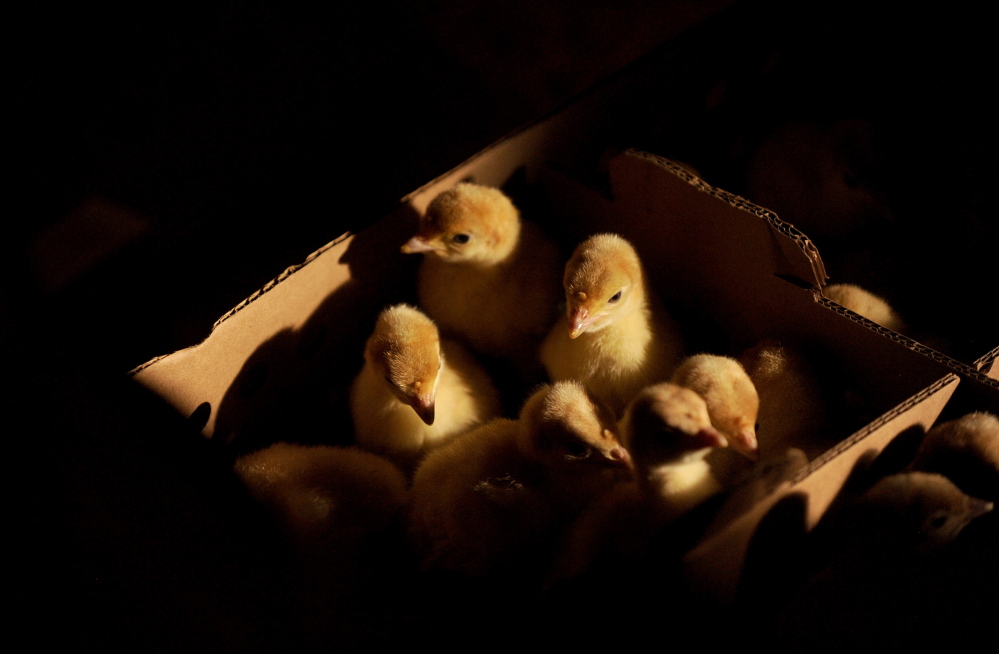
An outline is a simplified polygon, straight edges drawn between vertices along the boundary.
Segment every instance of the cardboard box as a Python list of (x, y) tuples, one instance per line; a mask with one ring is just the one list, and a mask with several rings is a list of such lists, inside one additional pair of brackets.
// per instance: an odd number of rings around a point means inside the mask
[(352, 438), (347, 399), (347, 387), (361, 365), (361, 347), (381, 307), (415, 298), (415, 259), (398, 251), (413, 230), (416, 218), (439, 192), (464, 179), (504, 188), (529, 218), (541, 223), (567, 250), (586, 235), (600, 231), (616, 231), (636, 244), (666, 305), (679, 317), (694, 349), (733, 355), (767, 337), (802, 343), (825, 352), (859, 404), (841, 426), (841, 442), (749, 511), (690, 550), (684, 562), (690, 584), (712, 603), (727, 604), (736, 599), (757, 528), (775, 506), (793, 495), (802, 499), (801, 527), (807, 530), (820, 519), (859, 461), (883, 451), (898, 435), (927, 429), (952, 405), (999, 408), (998, 349), (985, 354), (973, 365), (964, 364), (840, 307), (821, 295), (828, 277), (820, 254), (808, 237), (767, 210), (706, 183), (680, 165), (655, 154), (618, 147), (621, 140), (663, 118), (649, 103), (665, 87), (685, 85), (672, 71), (681, 53), (667, 51), (598, 87), (562, 111), (498, 143), (404, 198), (397, 210), (361, 232), (341, 236), (285, 272), (219, 319), (209, 336), (196, 346), (149, 361), (131, 372), (135, 382), (155, 392), (195, 424), (204, 436), (245, 450), (292, 435), (307, 442), (350, 443)]

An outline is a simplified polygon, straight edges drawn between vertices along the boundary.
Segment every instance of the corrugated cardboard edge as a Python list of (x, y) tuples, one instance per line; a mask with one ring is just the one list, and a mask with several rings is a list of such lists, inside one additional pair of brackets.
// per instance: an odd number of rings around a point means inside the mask
[[(204, 404), (209, 410), (202, 433), (207, 436), (212, 435), (217, 408), (250, 355), (261, 345), (283, 330), (295, 329), (310, 316), (327, 293), (317, 290), (302, 294), (292, 308), (269, 302), (272, 293), (285, 287), (292, 276), (309, 270), (326, 256), (334, 256), (335, 260), (327, 261), (317, 275), (327, 268), (333, 273), (327, 288), (323, 277), (311, 281), (318, 288), (331, 292), (347, 279), (346, 265), (337, 254), (346, 249), (354, 235), (347, 232), (312, 253), (301, 263), (290, 267), (230, 310), (215, 322), (209, 334), (198, 344), (152, 359), (130, 371), (128, 377), (162, 397), (183, 415), (189, 416)], [(250, 311), (259, 307), (265, 313)]]
[(995, 364), (999, 356), (999, 347), (976, 360), (971, 366), (956, 360), (938, 351), (899, 333), (884, 327), (842, 306), (818, 292), (815, 300), (831, 310), (877, 333), (883, 337), (898, 343), (944, 366), (955, 374), (978, 381), (999, 391), (999, 367)]
[(801, 254), (810, 270), (810, 275), (802, 275), (802, 279), (816, 288), (821, 288), (828, 278), (820, 253), (812, 241), (802, 232), (790, 224), (780, 219), (775, 213), (740, 196), (710, 184), (675, 162), (663, 156), (636, 149), (624, 150), (624, 155), (646, 160), (669, 171), (695, 189), (722, 201), (734, 208), (753, 214), (766, 222), (772, 230), (784, 238), (779, 240), (784, 249), (784, 255), (791, 262), (801, 261)]
[[(209, 338), (221, 324), (260, 298), (286, 280), (294, 273), (308, 265), (330, 249), (352, 237), (353, 233), (347, 232), (308, 255), (304, 261), (299, 264), (290, 266), (277, 276), (224, 314), (214, 322), (210, 331), (202, 343)], [(177, 352), (157, 356), (129, 371), (127, 375), (132, 377), (165, 358), (171, 356)]]
[(884, 414), (819, 457), (792, 479), (785, 482), (748, 512), (735, 520), (725, 529), (701, 542), (685, 555), (683, 562), (688, 583), (695, 593), (714, 602), (730, 604), (735, 598), (749, 545), (761, 520), (779, 501), (793, 493), (803, 493), (807, 498), (806, 528), (811, 529), (823, 515), (862, 455), (871, 450), (879, 452), (899, 434), (914, 426), (929, 430), (960, 383), (960, 376), (949, 374)]
[(974, 362), (975, 368), (990, 378), (999, 380), (999, 347), (997, 347), (981, 357)]

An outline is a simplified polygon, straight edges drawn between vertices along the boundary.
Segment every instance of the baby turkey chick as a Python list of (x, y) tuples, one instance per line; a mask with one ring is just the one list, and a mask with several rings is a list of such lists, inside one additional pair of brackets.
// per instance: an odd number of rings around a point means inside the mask
[[(523, 365), (536, 365), (536, 348), (555, 320), (561, 295), (556, 281), (562, 261), (559, 251), (533, 223), (522, 221), (518, 209), (500, 189), (469, 183), (460, 183), (452, 189), (442, 192), (429, 204), (416, 233), (402, 248), (403, 253), (425, 253), (419, 270), (418, 293), (420, 305), (435, 321), (446, 336), (460, 339), (479, 353)], [(523, 376), (532, 375), (534, 371), (520, 371)]]
[(631, 482), (619, 484), (591, 504), (573, 526), (565, 545), (549, 575), (548, 585), (581, 574), (601, 557), (632, 557), (640, 555), (656, 532), (676, 520), (723, 489), (705, 459), (709, 452), (727, 445), (724, 435), (711, 424), (705, 400), (693, 391), (668, 382), (644, 388), (629, 405), (619, 426), (626, 445), (634, 460), (636, 479)]
[(563, 280), (567, 311), (554, 326), (541, 346), (541, 360), (551, 380), (575, 379), (582, 382), (620, 416), (628, 403), (641, 389), (651, 384), (668, 380), (682, 356), (683, 346), (679, 328), (651, 296), (638, 255), (629, 242), (615, 234), (598, 234), (580, 243), (565, 267)]
[(901, 333), (905, 331), (906, 327), (904, 321), (884, 299), (858, 286), (851, 284), (835, 284), (826, 286), (823, 290), (824, 295), (842, 306), (890, 330)]
[(827, 429), (828, 411), (823, 387), (815, 368), (801, 349), (784, 345), (774, 340), (766, 340), (742, 354), (739, 358), (755, 387), (759, 397), (759, 408), (757, 419), (758, 454), (761, 461), (783, 458), (788, 448), (799, 448), (810, 461), (837, 442)]
[(440, 339), (436, 325), (418, 309), (402, 304), (386, 308), (379, 316), (372, 334), (367, 341), (364, 354), (365, 363), (351, 386), (350, 404), (358, 445), (389, 457), (405, 468), (411, 468), (427, 450), (499, 414), (500, 402), (498, 392), (485, 372), (467, 351), (455, 342)]
[(911, 465), (910, 469), (943, 474), (951, 480), (964, 491), (974, 496), (999, 502), (999, 420), (994, 415), (984, 412), (974, 412), (957, 419), (938, 424), (931, 429), (923, 439)]
[(309, 446), (280, 442), (241, 457), (235, 462), (234, 469), (254, 499), (273, 513), (295, 541), (300, 544), (362, 551), (363, 540), (374, 533), (386, 532), (394, 526), (407, 502), (407, 481), (399, 468), (380, 456), (353, 447)]
[(712, 354), (699, 354), (685, 358), (672, 376), (672, 383), (695, 391), (705, 400), (712, 423), (727, 439), (730, 447), (752, 460), (757, 460), (757, 442), (755, 428), (759, 406), (759, 399), (755, 386), (741, 364), (733, 358)]
[(538, 581), (540, 573), (549, 562), (553, 545), (565, 527), (587, 505), (623, 477), (631, 477), (631, 459), (615, 434), (616, 426), (611, 412), (576, 382), (567, 381), (541, 387), (525, 402), (518, 421), (496, 419), (431, 452), (416, 470), (412, 485), (409, 536), (425, 570), (452, 571), (472, 578), (503, 573)]

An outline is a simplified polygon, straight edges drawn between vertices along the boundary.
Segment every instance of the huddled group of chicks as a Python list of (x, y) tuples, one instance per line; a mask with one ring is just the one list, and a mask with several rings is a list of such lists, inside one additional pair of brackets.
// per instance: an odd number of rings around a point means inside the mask
[[(377, 533), (398, 533), (420, 570), (476, 578), (517, 578), (540, 589), (583, 574), (600, 559), (641, 555), (655, 535), (710, 498), (727, 491), (737, 494), (741, 483), (763, 467), (780, 464), (794, 473), (831, 444), (820, 436), (827, 420), (818, 377), (804, 353), (776, 341), (765, 341), (738, 356), (687, 352), (682, 331), (647, 283), (636, 248), (618, 234), (596, 234), (577, 244), (569, 259), (496, 188), (463, 182), (435, 197), (401, 252), (422, 254), (417, 287), (419, 306), (398, 303), (382, 310), (364, 347), (364, 362), (349, 391), (356, 443), (352, 447), (277, 445), (238, 458), (235, 469), (254, 497), (275, 510), (296, 540), (340, 547)], [(942, 538), (951, 538), (972, 518), (991, 508), (959, 492), (929, 519)], [(854, 286), (833, 289), (842, 303), (893, 329), (900, 323), (886, 303)], [(497, 363), (512, 373), (525, 398), (517, 416), (503, 414), (504, 399), (490, 374)], [(988, 453), (977, 457), (994, 465), (999, 459), (999, 422), (983, 413), (969, 429), (992, 440)], [(900, 484), (912, 487), (913, 471)]]

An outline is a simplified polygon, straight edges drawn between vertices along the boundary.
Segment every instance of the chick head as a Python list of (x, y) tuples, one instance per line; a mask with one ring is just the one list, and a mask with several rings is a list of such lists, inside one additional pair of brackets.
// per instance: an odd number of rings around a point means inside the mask
[(712, 425), (704, 399), (693, 390), (670, 383), (661, 383), (644, 388), (627, 407), (621, 424), (625, 443), (639, 467), (644, 469), (665, 463), (682, 463), (704, 457), (712, 448), (728, 446), (724, 435)]
[(597, 234), (579, 244), (566, 265), (563, 279), (570, 332), (569, 336), (574, 339), (584, 332), (592, 332), (602, 329), (623, 315), (645, 308), (644, 279), (641, 264), (637, 253), (628, 241), (614, 234)]
[(460, 183), (451, 189), (441, 193), (434, 198), (421, 218), (417, 233), (401, 247), (403, 253), (425, 252), (446, 261), (456, 263), (462, 262), (489, 265), (502, 261), (512, 253), (517, 244), (520, 233), (520, 214), (510, 199), (497, 188), (468, 183)]
[(732, 448), (754, 461), (758, 459), (758, 444), (756, 434), (756, 424), (759, 408), (759, 398), (756, 388), (743, 366), (736, 360), (728, 357), (710, 354), (700, 354), (686, 358), (674, 373), (672, 382), (696, 392), (704, 399), (712, 425), (724, 435)]
[(434, 421), (436, 388), (444, 362), (437, 326), (426, 315), (416, 308), (403, 304), (387, 307), (379, 316), (374, 331), (367, 341), (364, 355), (367, 361), (377, 372), (382, 374), (394, 394), (404, 403), (411, 406), (426, 424), (431, 425)]
[(529, 397), (522, 409), (520, 419), (522, 427), (518, 446), (529, 457), (555, 467), (578, 469), (580, 465), (619, 468), (630, 472), (633, 468), (631, 457), (618, 438), (616, 421), (611, 410), (577, 381), (567, 380), (543, 386)]
[(993, 503), (969, 496), (960, 490), (947, 478), (939, 474), (919, 472), (904, 472), (882, 478), (862, 495), (856, 506), (857, 518), (874, 530), (886, 541), (910, 548), (918, 552), (928, 552), (948, 544), (956, 539), (961, 530), (974, 519), (992, 510)]
[(938, 424), (926, 434), (914, 458), (912, 467), (917, 470), (942, 474), (952, 480), (963, 490), (976, 496), (994, 500), (999, 498), (999, 420), (995, 415), (985, 412), (972, 412), (959, 418)]

